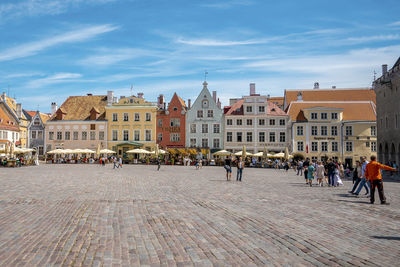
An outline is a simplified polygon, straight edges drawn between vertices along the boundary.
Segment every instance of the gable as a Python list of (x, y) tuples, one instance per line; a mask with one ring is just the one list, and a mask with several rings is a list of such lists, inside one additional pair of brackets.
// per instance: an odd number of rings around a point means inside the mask
[(217, 105), (214, 101), (212, 96), (209, 91), (207, 87), (207, 83), (205, 81), (203, 84), (203, 88), (202, 90), (194, 102), (190, 110), (196, 110), (203, 109), (203, 108), (202, 104), (204, 100), (207, 100), (208, 102), (208, 109), (219, 110), (222, 112), (222, 111)]

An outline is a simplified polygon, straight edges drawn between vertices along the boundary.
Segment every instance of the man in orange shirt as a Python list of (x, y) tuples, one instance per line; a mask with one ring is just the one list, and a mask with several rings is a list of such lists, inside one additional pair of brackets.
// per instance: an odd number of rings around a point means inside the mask
[(365, 177), (369, 180), (371, 184), (370, 199), (370, 203), (374, 205), (375, 198), (374, 193), (375, 195), (375, 187), (377, 187), (381, 204), (385, 205), (389, 205), (390, 204), (386, 202), (386, 199), (384, 195), (383, 187), (383, 183), (381, 173), (381, 169), (392, 171), (396, 171), (396, 169), (390, 167), (376, 162), (376, 156), (372, 155), (370, 163), (367, 164), (365, 173)]

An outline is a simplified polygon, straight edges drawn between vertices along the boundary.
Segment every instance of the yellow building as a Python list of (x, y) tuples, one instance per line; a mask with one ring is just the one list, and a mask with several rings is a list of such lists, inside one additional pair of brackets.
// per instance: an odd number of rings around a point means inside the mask
[(28, 126), (30, 122), (26, 117), (22, 111), (22, 106), (21, 104), (16, 102), (16, 100), (8, 96), (3, 91), (2, 98), (4, 102), (18, 119), (19, 121), (19, 130), (20, 128), (19, 136), (19, 140), (17, 141), (15, 145), (22, 148), (27, 148), (28, 140)]
[(376, 154), (377, 149), (376, 144), (376, 104), (372, 101), (300, 101), (292, 101), (288, 107), (287, 111), (291, 118), (292, 144), (294, 153), (305, 158), (307, 157), (314, 160), (324, 160), (330, 158), (352, 165), (363, 156), (369, 157)]
[(126, 158), (127, 156), (126, 151), (139, 147), (151, 151), (155, 149), (156, 143), (156, 113), (158, 108), (156, 103), (148, 102), (143, 99), (143, 94), (139, 94), (139, 97), (132, 96), (130, 97), (121, 97), (118, 102), (110, 103), (106, 106), (106, 118), (108, 122), (108, 148), (117, 152), (117, 156)]

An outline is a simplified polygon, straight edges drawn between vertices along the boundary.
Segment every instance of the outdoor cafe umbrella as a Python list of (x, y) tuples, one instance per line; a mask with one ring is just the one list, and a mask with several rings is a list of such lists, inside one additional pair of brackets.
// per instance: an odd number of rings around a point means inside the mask
[(134, 150), (130, 150), (125, 153), (140, 154), (150, 154), (152, 153), (148, 151), (143, 149), (132, 149)]
[(288, 148), (286, 147), (284, 152), (284, 156), (285, 160), (288, 160), (289, 159), (289, 155)]
[(102, 149), (101, 151), (100, 149), (100, 154), (115, 154), (116, 152), (112, 150), (106, 149)]
[(231, 155), (232, 153), (226, 150), (221, 150), (219, 151), (218, 151), (214, 153), (213, 154), (213, 155), (226, 156)]

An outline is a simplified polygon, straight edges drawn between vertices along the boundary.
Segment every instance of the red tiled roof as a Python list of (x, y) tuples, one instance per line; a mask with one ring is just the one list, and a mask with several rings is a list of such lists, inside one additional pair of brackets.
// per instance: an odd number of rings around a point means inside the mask
[[(230, 107), (225, 114), (226, 115), (243, 115), (243, 111), (242, 108), (244, 101), (244, 99), (242, 99), (238, 101), (231, 106)], [(236, 113), (236, 111), (239, 109), (241, 109), (241, 112)], [(225, 111), (225, 108), (224, 109)]]
[(285, 116), (287, 115), (282, 109), (278, 107), (275, 103), (268, 101), (267, 110), (267, 114), (273, 116)]

